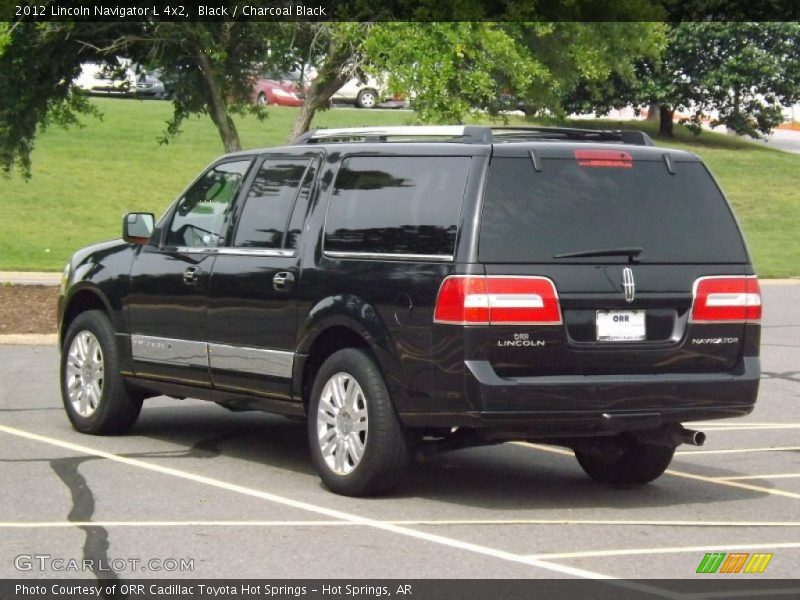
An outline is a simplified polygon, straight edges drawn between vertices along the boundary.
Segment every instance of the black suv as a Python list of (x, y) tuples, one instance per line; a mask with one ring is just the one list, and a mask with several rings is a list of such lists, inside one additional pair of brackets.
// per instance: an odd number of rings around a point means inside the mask
[(618, 484), (646, 483), (664, 473), (679, 443), (703, 444), (704, 434), (682, 428), (681, 422), (741, 416), (753, 410), (759, 382), (760, 290), (742, 235), (727, 201), (702, 161), (687, 152), (655, 147), (643, 133), (549, 128), (500, 128), (449, 126), (311, 131), (288, 146), (229, 154), (214, 162), (187, 188), (156, 225), (151, 214), (131, 213), (123, 221), (123, 238), (78, 251), (66, 267), (60, 300), (61, 382), (65, 410), (76, 430), (96, 434), (120, 433), (133, 426), (145, 398), (158, 395), (207, 399), (233, 410), (259, 410), (307, 418), (311, 454), (324, 484), (335, 492), (354, 496), (385, 492), (397, 485), (415, 454), (520, 439), (572, 447), (582, 468), (596, 480)]

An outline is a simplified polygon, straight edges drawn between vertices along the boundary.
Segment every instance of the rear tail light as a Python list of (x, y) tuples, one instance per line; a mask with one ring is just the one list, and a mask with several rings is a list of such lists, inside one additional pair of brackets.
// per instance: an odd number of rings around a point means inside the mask
[(450, 276), (444, 280), (440, 289), (435, 308), (434, 321), (438, 323), (469, 325), (535, 324), (544, 325), (557, 325), (562, 323), (561, 314), (555, 286), (550, 279), (542, 277), (468, 276)]
[(761, 296), (759, 284), (756, 277), (716, 276), (699, 278), (694, 285), (694, 294), (691, 318), (692, 322), (740, 322), (759, 321), (761, 317)]

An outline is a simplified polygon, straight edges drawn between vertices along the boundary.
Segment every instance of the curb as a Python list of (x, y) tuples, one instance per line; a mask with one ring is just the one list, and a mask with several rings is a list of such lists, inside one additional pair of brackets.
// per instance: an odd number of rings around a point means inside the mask
[(15, 285), (34, 285), (59, 286), (61, 281), (61, 273), (53, 272), (18, 272), (0, 271), (0, 285), (8, 283)]
[(57, 334), (5, 334), (0, 336), (0, 345), (21, 345), (44, 346), (53, 346), (57, 344), (58, 337)]

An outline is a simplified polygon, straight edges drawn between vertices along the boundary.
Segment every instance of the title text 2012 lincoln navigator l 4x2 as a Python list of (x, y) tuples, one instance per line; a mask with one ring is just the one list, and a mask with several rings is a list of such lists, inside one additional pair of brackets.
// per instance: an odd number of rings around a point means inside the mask
[(189, 186), (156, 224), (151, 214), (133, 213), (124, 217), (123, 238), (77, 251), (67, 266), (60, 304), (61, 384), (65, 409), (75, 429), (94, 434), (121, 432), (133, 426), (145, 398), (160, 395), (206, 399), (235, 410), (262, 410), (307, 418), (311, 455), (325, 485), (339, 494), (360, 495), (386, 492), (399, 483), (415, 453), (515, 440), (532, 440), (572, 447), (582, 468), (596, 480), (619, 484), (646, 483), (664, 473), (678, 443), (702, 443), (704, 434), (682, 428), (682, 422), (748, 415), (755, 403), (759, 381), (760, 291), (743, 238), (726, 199), (700, 159), (686, 152), (655, 147), (644, 133), (568, 129), (443, 127), (311, 131), (288, 146), (227, 154), (212, 164)]

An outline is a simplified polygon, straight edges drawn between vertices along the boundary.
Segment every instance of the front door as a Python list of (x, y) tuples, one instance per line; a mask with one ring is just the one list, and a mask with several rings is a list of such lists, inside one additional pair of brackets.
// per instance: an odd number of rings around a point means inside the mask
[(252, 160), (248, 158), (219, 163), (213, 166), (191, 185), (160, 225), (159, 230), (152, 242), (141, 249), (132, 266), (127, 305), (127, 311), (135, 374), (140, 377), (168, 380), (195, 385), (211, 386), (206, 339), (206, 316), (209, 279), (220, 244), (224, 241), (233, 205)]
[(299, 243), (320, 161), (314, 156), (267, 156), (261, 163), (239, 211), (238, 224), (228, 247), (219, 249), (209, 286), (208, 328), (209, 354), (213, 384), (217, 388), (285, 400), (290, 400), (296, 329), (299, 276)]

